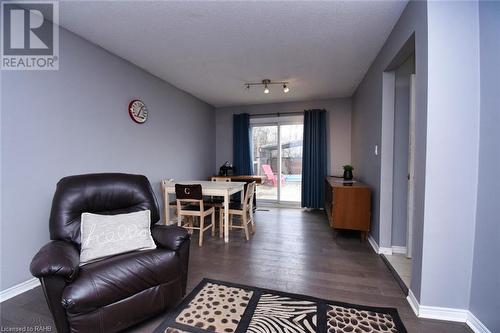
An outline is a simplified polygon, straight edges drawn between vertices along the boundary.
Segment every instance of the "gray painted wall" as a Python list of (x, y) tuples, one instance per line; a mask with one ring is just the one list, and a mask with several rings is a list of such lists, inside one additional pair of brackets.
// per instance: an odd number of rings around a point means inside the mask
[(470, 306), (470, 311), (493, 332), (500, 332), (500, 318), (498, 314), (500, 307), (500, 266), (497, 261), (500, 253), (500, 225), (498, 215), (498, 206), (500, 195), (500, 180), (498, 176), (500, 169), (500, 96), (498, 89), (498, 79), (500, 75), (500, 2), (494, 2), (480, 1), (479, 6), (480, 30), (481, 94), (480, 135), (479, 158), (479, 170), (475, 238)]
[[(219, 167), (227, 160), (232, 161), (232, 157), (233, 153), (232, 148), (232, 115), (239, 113), (259, 114), (260, 113), (278, 113), (302, 111), (308, 109), (326, 109), (328, 116), (327, 134), (329, 139), (328, 144), (329, 154), (328, 161), (328, 174), (342, 175), (343, 171), (342, 166), (351, 162), (351, 100), (347, 98), (301, 102), (279, 103), (265, 104), (235, 107), (216, 108), (216, 145), (217, 149), (216, 153), (215, 172), (218, 172)], [(356, 169), (354, 173), (356, 177)]]
[[(50, 206), (56, 183), (62, 176), (93, 172), (125, 172), (145, 174), (150, 180), (160, 200), (159, 181), (163, 178), (204, 178), (212, 173), (215, 161), (214, 112), (211, 106), (203, 102), (96, 46), (66, 31), (60, 30), (60, 71), (2, 72), (1, 175), (2, 202), (1, 223), (1, 290), (31, 278), (28, 268), (33, 255), (49, 239), (48, 224)], [(143, 125), (134, 124), (128, 116), (127, 108), (129, 100), (140, 97), (147, 105), (150, 115), (149, 120)]]
[(480, 76), (479, 69), (479, 18), (477, 2), (428, 2), (428, 86), (427, 139), (425, 193), (425, 208), (421, 292), (421, 304), (442, 307), (465, 309), (469, 308), (469, 295), (466, 291), (470, 290), (476, 209), (478, 153), (479, 141)]
[[(378, 208), (378, 193), (380, 186), (380, 159), (372, 153), (374, 145), (380, 144), (381, 116), (382, 75), (410, 32), (415, 32), (417, 90), (416, 103), (416, 204), (414, 233), (415, 237), (411, 289), (421, 305), (471, 310), (492, 332), (500, 329), (498, 314), (499, 305), (498, 284), (500, 273), (496, 263), (499, 250), (498, 239), (500, 235), (496, 210), (500, 185), (495, 177), (499, 169), (499, 109), (498, 85), (500, 50), (498, 35), (500, 14), (497, 3), (479, 2), (411, 2), (407, 6), (396, 26), (358, 88), (353, 98), (352, 128), (352, 160), (358, 167), (358, 174), (375, 188), (372, 236), (383, 246), (388, 245), (379, 233)], [(481, 10), (481, 49), (479, 45), (479, 6)]]
[(391, 245), (396, 246), (406, 246), (407, 218), (408, 171), (409, 141), (409, 129), (410, 75), (414, 73), (414, 57), (412, 56), (395, 70), (395, 96), (394, 119), (394, 140), (393, 171), (393, 192), (392, 215), (392, 240)]
[(380, 239), (379, 205), (380, 201), (380, 155), (374, 155), (374, 145), (380, 146), (381, 138), (382, 94), (382, 76), (384, 72), (411, 36), (415, 33), (416, 85), (416, 102), (415, 183), (414, 240), (411, 289), (417, 298), (420, 299), (423, 224), (425, 189), (424, 182), (425, 176), (427, 109), (427, 2), (421, 1), (410, 1), (403, 12), (390, 35), (354, 94), (352, 102), (352, 162), (357, 168), (357, 175), (372, 187), (372, 225), (370, 234), (379, 245), (386, 247), (391, 245), (391, 238)]

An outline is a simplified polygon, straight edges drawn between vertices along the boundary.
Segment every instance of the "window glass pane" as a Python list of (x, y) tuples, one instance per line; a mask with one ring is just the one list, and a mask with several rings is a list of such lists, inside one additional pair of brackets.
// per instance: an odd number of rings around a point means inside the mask
[(261, 185), (257, 186), (256, 190), (257, 200), (270, 200), (277, 201), (278, 171), (278, 154), (277, 150), (278, 140), (278, 126), (254, 126), (252, 129), (252, 136), (253, 170), (255, 175), (261, 175), (266, 177), (265, 182)]
[(281, 180), (280, 201), (297, 202), (301, 202), (302, 159), (303, 124), (292, 124), (290, 125), (280, 125), (281, 157), (281, 171), (282, 173)]
[(260, 175), (265, 177), (265, 183), (256, 187), (257, 200), (275, 201), (299, 203), (301, 199), (302, 166), (302, 156), (303, 124), (295, 120), (293, 123), (281, 124), (282, 125), (274, 124), (254, 122), (251, 127), (252, 133), (252, 141), (253, 171), (255, 175)]

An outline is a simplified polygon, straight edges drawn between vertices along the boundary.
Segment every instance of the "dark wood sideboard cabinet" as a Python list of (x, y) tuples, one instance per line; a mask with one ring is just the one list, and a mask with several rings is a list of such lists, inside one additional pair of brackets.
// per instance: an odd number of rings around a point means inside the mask
[(366, 240), (370, 229), (371, 211), (371, 191), (368, 186), (360, 182), (348, 183), (344, 183), (342, 178), (326, 177), (325, 182), (325, 201), (324, 205), (327, 213), (330, 226), (334, 229), (342, 229), (357, 230), (361, 232), (361, 239)]

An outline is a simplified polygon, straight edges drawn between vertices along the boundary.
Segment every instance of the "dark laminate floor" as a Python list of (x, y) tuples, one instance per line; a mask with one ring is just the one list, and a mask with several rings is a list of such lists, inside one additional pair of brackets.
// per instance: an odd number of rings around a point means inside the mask
[[(221, 240), (208, 238), (203, 247), (199, 248), (196, 242), (192, 242), (188, 289), (191, 289), (204, 277), (234, 282), (346, 302), (378, 306), (396, 307), (409, 332), (472, 332), (463, 324), (417, 319), (407, 302), (400, 288), (379, 256), (375, 254), (367, 243), (361, 243), (357, 235), (339, 234), (335, 240), (322, 212), (307, 212), (296, 209), (270, 209), (270, 211), (256, 211), (257, 231), (252, 240), (245, 242), (242, 229), (231, 232), (231, 242), (226, 245)], [(3, 303), (1, 307), (1, 327), (18, 327), (38, 325), (53, 325), (40, 287)], [(159, 324), (161, 318), (156, 317), (128, 331), (129, 332), (149, 332)]]

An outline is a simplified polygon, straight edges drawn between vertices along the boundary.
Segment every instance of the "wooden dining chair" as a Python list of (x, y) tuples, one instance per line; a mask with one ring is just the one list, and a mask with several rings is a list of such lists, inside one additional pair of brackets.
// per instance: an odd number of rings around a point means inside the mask
[[(239, 202), (231, 202), (229, 205), (229, 209), (226, 213), (223, 206), (221, 209), (221, 216), (219, 220), (219, 228), (222, 229), (223, 227), (223, 217), (225, 213), (229, 214), (230, 229), (235, 228), (239, 228), (244, 229), (245, 233), (246, 240), (249, 240), (250, 236), (248, 225), (251, 224), (251, 232), (254, 233), (255, 231), (255, 223), (253, 215), (253, 197), (254, 197), (256, 182), (248, 183), (243, 203)], [(233, 221), (234, 214), (240, 216), (240, 225), (235, 225)]]
[[(168, 194), (165, 193), (165, 189), (164, 188), (170, 184), (175, 182), (176, 181), (172, 178), (171, 178), (167, 180), (162, 180), (161, 184), (162, 186), (162, 191), (164, 196), (164, 198), (166, 194), (168, 199)], [(169, 202), (168, 205), (169, 208), (174, 210), (175, 215), (177, 215), (177, 201), (175, 200), (173, 200)], [(166, 221), (166, 224), (170, 224), (170, 221)], [(173, 221), (175, 221), (174, 219)]]
[[(191, 231), (195, 230), (199, 230), (200, 233), (199, 238), (199, 246), (201, 247), (203, 243), (204, 232), (211, 228), (212, 230), (212, 236), (215, 236), (215, 211), (214, 207), (206, 209), (203, 201), (202, 188), (200, 184), (190, 185), (175, 184), (175, 186), (177, 209), (177, 216), (178, 226), (181, 226)], [(205, 227), (205, 218), (210, 215), (211, 217), (211, 223)], [(195, 227), (195, 218), (199, 218), (199, 226)], [(186, 217), (186, 221), (183, 224), (183, 217)]]
[[(224, 199), (220, 197), (211, 197), (203, 202), (207, 207), (212, 207), (218, 210), (219, 216), (219, 225), (222, 225), (220, 221), (222, 221), (222, 214), (221, 210), (223, 207)], [(229, 177), (211, 177), (211, 181), (214, 182), (231, 182), (231, 178)], [(219, 237), (222, 238), (223, 236), (223, 229), (219, 227)]]

